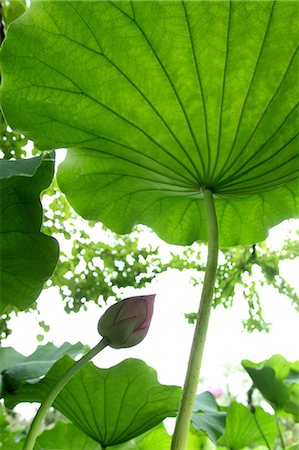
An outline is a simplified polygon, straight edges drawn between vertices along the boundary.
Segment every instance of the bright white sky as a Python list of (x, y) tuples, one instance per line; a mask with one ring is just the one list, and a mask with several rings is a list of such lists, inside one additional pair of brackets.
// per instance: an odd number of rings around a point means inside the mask
[[(265, 320), (272, 323), (270, 334), (258, 333), (249, 334), (243, 331), (242, 322), (247, 316), (247, 303), (240, 295), (232, 309), (225, 310), (222, 306), (212, 311), (201, 375), (204, 381), (199, 386), (199, 391), (223, 386), (227, 381), (226, 375), (229, 368), (239, 366), (242, 359), (248, 359), (259, 362), (278, 352), (291, 362), (299, 359), (298, 345), (299, 341), (299, 315), (286, 297), (278, 295), (270, 288), (262, 288), (262, 303)], [(156, 293), (155, 310), (149, 333), (143, 342), (137, 346), (129, 349), (117, 350), (107, 348), (93, 360), (99, 367), (111, 367), (126, 358), (132, 357), (143, 359), (158, 372), (158, 378), (161, 383), (183, 385), (194, 327), (188, 324), (183, 313), (197, 310), (201, 287), (194, 287), (189, 283), (189, 275), (175, 271), (159, 276), (151, 286), (142, 290), (141, 293)], [(73, 343), (79, 341), (93, 347), (99, 339), (97, 332), (97, 321), (106, 308), (100, 308), (92, 303), (87, 311), (69, 315), (65, 313), (56, 288), (52, 288), (43, 292), (39, 300), (41, 315), (39, 319), (50, 325), (51, 331), (45, 337), (58, 346), (67, 341)], [(14, 333), (5, 341), (5, 346), (12, 346), (18, 351), (27, 355), (33, 352), (37, 346), (36, 335), (40, 333), (34, 313), (32, 317), (21, 313), (11, 323)], [(299, 257), (295, 261), (282, 263), (284, 277), (299, 290)], [(271, 231), (271, 242), (278, 246), (290, 225), (286, 222)], [(229, 378), (230, 390), (235, 396), (243, 391), (240, 375), (231, 373)], [(134, 295), (137, 291), (126, 289), (126, 296)], [(298, 227), (298, 221), (290, 221), (292, 229)]]

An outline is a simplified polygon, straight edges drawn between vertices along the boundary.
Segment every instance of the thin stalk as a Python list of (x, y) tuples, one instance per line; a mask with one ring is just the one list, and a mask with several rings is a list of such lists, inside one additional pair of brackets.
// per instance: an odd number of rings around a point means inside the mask
[(271, 450), (271, 448), (267, 439), (262, 429), (256, 416), (255, 410), (254, 412), (253, 410), (252, 414), (258, 429), (261, 435), (261, 436), (265, 443), (266, 447), (270, 450)]
[(37, 437), (39, 433), (40, 427), (48, 410), (56, 398), (63, 388), (70, 380), (77, 373), (95, 356), (103, 349), (108, 345), (109, 341), (104, 337), (98, 344), (87, 353), (79, 360), (74, 363), (63, 375), (56, 383), (52, 388), (43, 401), (32, 423), (24, 444), (23, 450), (33, 450), (35, 443)]
[(286, 449), (283, 437), (281, 430), (281, 429), (278, 416), (276, 412), (276, 410), (274, 415), (276, 420), (277, 429), (278, 429), (279, 438), (281, 442), (282, 449)]
[(265, 443), (267, 448), (270, 450), (271, 450), (271, 448), (265, 435), (261, 426), (260, 425), (256, 415), (256, 409), (253, 403), (253, 393), (256, 388), (254, 384), (252, 384), (252, 385), (248, 391), (247, 394), (247, 399), (249, 411), (251, 412), (255, 421), (257, 427), (261, 435), (261, 436)]
[(197, 390), (201, 364), (211, 308), (216, 275), (218, 255), (218, 229), (217, 220), (213, 198), (213, 193), (208, 189), (203, 190), (208, 234), (208, 257), (201, 298), (191, 350), (186, 377), (174, 432), (172, 439), (171, 450), (185, 450), (195, 398)]

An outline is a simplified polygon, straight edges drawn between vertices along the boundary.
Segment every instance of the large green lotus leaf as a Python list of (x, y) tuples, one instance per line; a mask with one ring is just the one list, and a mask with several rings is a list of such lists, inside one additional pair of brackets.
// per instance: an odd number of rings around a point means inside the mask
[(116, 232), (128, 233), (137, 222), (149, 225), (166, 241), (179, 244), (188, 244), (196, 240), (206, 240), (205, 215), (201, 189), (206, 186), (214, 192), (222, 246), (251, 243), (264, 239), (269, 228), (286, 218), (297, 216), (299, 211), (298, 93), (298, 69), (299, 3), (290, 1), (189, 1), (164, 1), (34, 2), (25, 14), (12, 24), (2, 51), (3, 86), (2, 91), (3, 110), (10, 125), (21, 130), (42, 148), (70, 148), (69, 153), (59, 172), (59, 183), (74, 208), (85, 218), (100, 220)]
[[(277, 426), (275, 417), (265, 412), (261, 407), (257, 406), (255, 412), (256, 420), (254, 419), (254, 415), (244, 405), (234, 402), (228, 408), (226, 420), (226, 426), (224, 435), (219, 439), (218, 443), (222, 446), (235, 450), (247, 447), (261, 445), (265, 445), (265, 437), (267, 441), (269, 448), (273, 448), (277, 435)], [(260, 430), (264, 433), (262, 435)], [(259, 428), (257, 425), (258, 422)]]
[(243, 366), (252, 379), (255, 387), (261, 392), (264, 397), (276, 410), (285, 412), (293, 415), (295, 421), (299, 423), (299, 361), (292, 363), (287, 361), (280, 355), (273, 355), (270, 359), (257, 363), (246, 360), (242, 361)]
[(55, 239), (40, 232), (42, 220), (42, 209), (39, 196), (42, 190), (48, 187), (53, 177), (54, 169), (54, 159), (47, 153), (43, 156), (29, 159), (15, 160), (0, 160), (0, 167), (1, 222), (0, 237), (0, 250), (1, 254), (0, 267), (1, 280), (0, 285), (1, 296), (0, 303), (0, 314), (12, 305), (21, 310), (26, 309), (38, 296), (45, 282), (52, 275), (58, 259), (58, 244)]
[(7, 393), (12, 393), (18, 388), (20, 384), (28, 380), (33, 380), (45, 375), (58, 359), (67, 354), (70, 356), (74, 357), (83, 352), (85, 348), (80, 342), (72, 344), (66, 342), (59, 347), (55, 347), (51, 342), (43, 346), (38, 346), (34, 353), (28, 356), (24, 356), (11, 347), (6, 347), (0, 348), (0, 398)]
[(101, 450), (102, 448), (99, 444), (85, 434), (80, 431), (77, 427), (70, 423), (66, 423), (58, 422), (53, 429), (45, 431), (37, 438), (35, 450)]
[[(86, 434), (105, 447), (124, 442), (137, 436), (156, 426), (166, 417), (174, 417), (177, 412), (181, 391), (180, 387), (161, 385), (157, 380), (156, 372), (142, 361), (134, 359), (128, 359), (109, 369), (101, 369), (96, 367), (91, 363), (84, 367), (67, 385), (56, 399), (53, 406), (67, 417)], [(73, 363), (71, 357), (65, 356), (53, 366), (44, 379), (36, 383), (24, 383), (12, 394), (5, 395), (5, 404), (10, 408), (21, 402), (41, 402), (55, 381), (62, 376)]]

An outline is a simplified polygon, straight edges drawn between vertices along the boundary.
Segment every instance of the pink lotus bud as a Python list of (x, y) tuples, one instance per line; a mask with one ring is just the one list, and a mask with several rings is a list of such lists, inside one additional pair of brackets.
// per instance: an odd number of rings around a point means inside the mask
[(98, 328), (99, 334), (109, 340), (109, 345), (114, 348), (122, 348), (131, 347), (141, 342), (147, 334), (152, 317), (155, 295), (146, 295), (127, 298), (111, 306), (100, 319), (98, 323)]

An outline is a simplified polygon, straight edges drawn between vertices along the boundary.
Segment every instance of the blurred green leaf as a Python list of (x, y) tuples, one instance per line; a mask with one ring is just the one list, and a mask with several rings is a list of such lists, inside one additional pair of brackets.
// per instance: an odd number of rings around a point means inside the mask
[(38, 347), (35, 352), (28, 356), (25, 356), (17, 352), (14, 348), (8, 347), (0, 348), (0, 398), (8, 393), (12, 393), (19, 388), (20, 385), (26, 381), (33, 380), (45, 375), (58, 359), (67, 354), (68, 355), (74, 357), (83, 352), (85, 348), (82, 343), (72, 344), (66, 342), (59, 347), (56, 347), (51, 343)]
[(259, 390), (264, 397), (273, 407), (276, 411), (283, 411), (293, 416), (295, 421), (299, 422), (299, 361), (293, 363), (289, 362), (283, 357), (280, 355), (274, 355), (269, 359), (258, 363), (254, 363), (248, 360), (243, 360), (241, 363), (252, 379), (255, 387)]
[(256, 407), (255, 413), (250, 412), (250, 410), (240, 403), (233, 402), (229, 407), (227, 411), (225, 432), (218, 442), (221, 445), (233, 450), (242, 449), (248, 446), (266, 445), (265, 437), (269, 445), (272, 449), (277, 436), (277, 430), (275, 417), (265, 412), (260, 406)]
[(15, 20), (26, 11), (26, 1), (24, 0), (5, 0), (0, 3), (2, 3), (3, 13), (3, 17), (6, 27), (13, 21)]
[(196, 430), (201, 430), (205, 431), (207, 435), (212, 441), (212, 442), (216, 443), (219, 437), (223, 435), (225, 429), (226, 417), (226, 413), (219, 411), (219, 408), (213, 396), (210, 392), (205, 392), (196, 396), (195, 403), (193, 410), (192, 419), (192, 423)]
[(171, 443), (171, 438), (167, 431), (162, 423), (153, 429), (127, 442), (111, 447), (107, 447), (111, 450), (151, 450), (155, 449), (164, 450), (169, 450)]
[(22, 450), (23, 445), (21, 442), (17, 442), (16, 439), (18, 432), (13, 433), (10, 428), (9, 425), (5, 411), (3, 406), (0, 402), (0, 446), (1, 450)]

